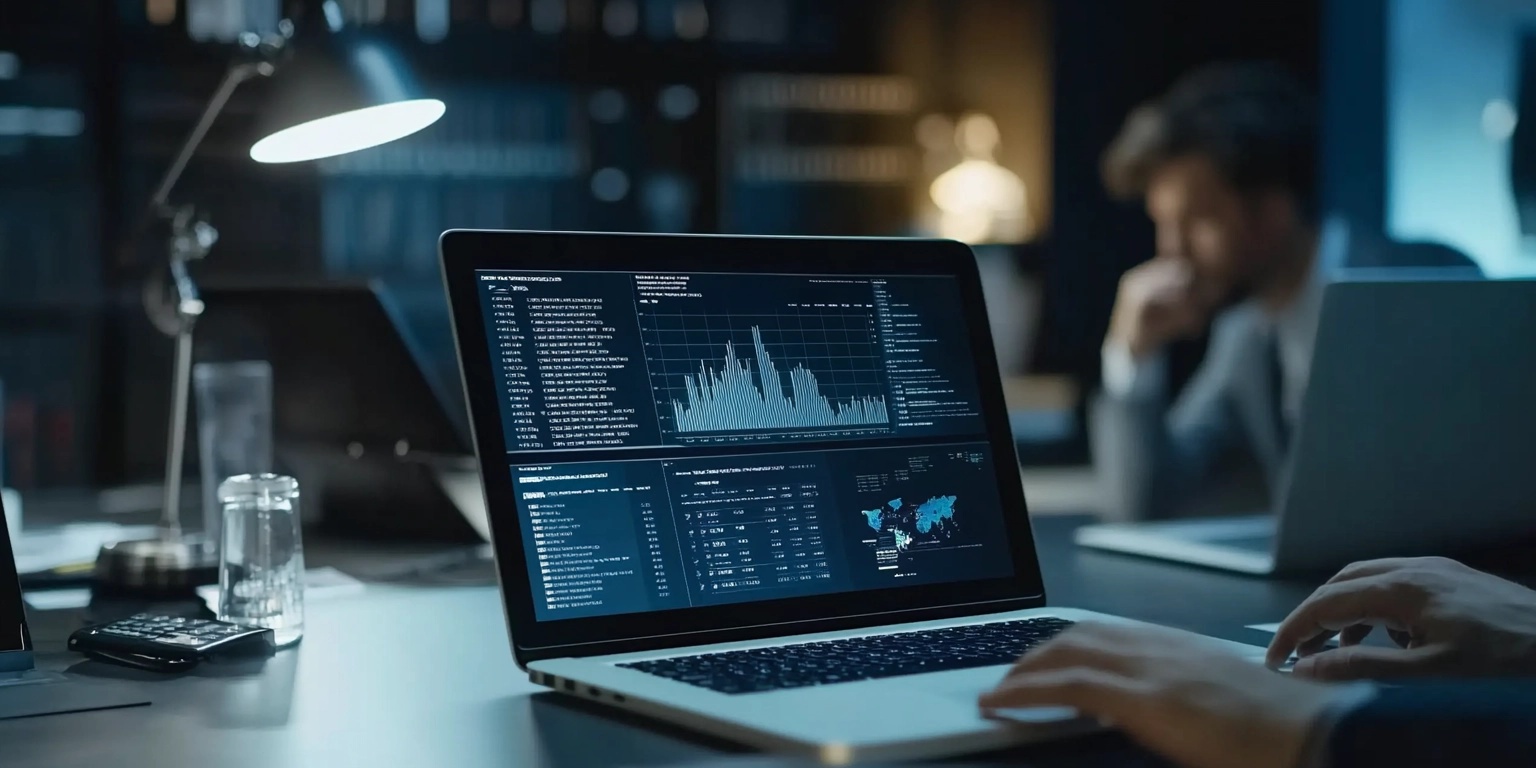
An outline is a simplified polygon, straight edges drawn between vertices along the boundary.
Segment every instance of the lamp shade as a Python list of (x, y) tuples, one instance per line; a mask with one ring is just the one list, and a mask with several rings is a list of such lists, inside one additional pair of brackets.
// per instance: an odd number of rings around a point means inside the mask
[(261, 139), (250, 148), (251, 159), (263, 163), (292, 163), (331, 157), (377, 146), (414, 134), (436, 122), (446, 112), (444, 102), (424, 96), (404, 60), (387, 41), (351, 29), (305, 36), (293, 41), (292, 58), (272, 77), (271, 90), (259, 122)]

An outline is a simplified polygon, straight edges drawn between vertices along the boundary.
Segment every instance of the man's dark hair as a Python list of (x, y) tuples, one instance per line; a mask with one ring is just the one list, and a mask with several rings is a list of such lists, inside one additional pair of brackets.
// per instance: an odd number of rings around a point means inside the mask
[(1162, 98), (1136, 107), (1102, 158), (1102, 170), (1107, 189), (1117, 197), (1128, 198), (1143, 195), (1152, 173), (1166, 161), (1189, 155), (1209, 157), (1225, 180), (1242, 194), (1278, 188), (1292, 193), (1303, 216), (1316, 217), (1318, 127), (1314, 100), (1308, 89), (1277, 64), (1237, 63), (1209, 66), (1182, 77)]

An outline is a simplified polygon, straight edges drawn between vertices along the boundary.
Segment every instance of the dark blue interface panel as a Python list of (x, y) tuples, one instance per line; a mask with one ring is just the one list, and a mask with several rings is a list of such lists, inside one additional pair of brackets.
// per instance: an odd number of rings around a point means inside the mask
[(508, 455), (538, 619), (551, 620), (726, 604), (910, 585), (1011, 576), (1012, 564), (958, 286), (952, 277), (866, 277), (765, 274), (482, 271), (478, 275)]
[(993, 469), (985, 443), (944, 447), (861, 449), (691, 459), (621, 461), (514, 467), (513, 474), (538, 614), (549, 619), (716, 605), (897, 586), (1008, 576), (1012, 572)]

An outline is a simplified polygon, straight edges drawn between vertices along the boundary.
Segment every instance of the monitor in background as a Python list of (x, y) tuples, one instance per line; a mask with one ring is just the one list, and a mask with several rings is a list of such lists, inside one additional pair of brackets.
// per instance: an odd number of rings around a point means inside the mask
[(456, 369), (443, 370), (441, 351), (434, 355), (418, 339), (390, 292), (372, 281), (209, 284), (204, 291), (208, 309), (197, 330), (197, 361), (268, 360), (274, 375), (274, 426), (277, 461), (305, 483), (307, 516), (317, 515), (328, 529), (348, 535), (473, 541), (479, 537), (443, 490), (441, 475), (474, 471), (464, 406)]

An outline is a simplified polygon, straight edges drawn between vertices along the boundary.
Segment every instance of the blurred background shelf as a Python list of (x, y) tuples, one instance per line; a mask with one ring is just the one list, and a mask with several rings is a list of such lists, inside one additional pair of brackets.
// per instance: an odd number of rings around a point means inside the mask
[[(1440, 237), (1473, 253), (1492, 274), (1522, 271), (1507, 160), (1521, 27), (1536, 18), (1523, 4), (1338, 0), (1247, 4), (1206, 0), (338, 0), (348, 20), (400, 47), (424, 86), (451, 105), (442, 123), (404, 142), (314, 165), (262, 169), (244, 160), (263, 83), (240, 91), (183, 180), (179, 197), (201, 203), (224, 237), (199, 272), (208, 279), (379, 277), (397, 296), (418, 336), (446, 353), (447, 325), (435, 263), (436, 235), (449, 227), (874, 235), (942, 232), (933, 182), (968, 158), (955, 132), (966, 116), (983, 115), (996, 128), (989, 166), (1019, 184), (1022, 212), (1011, 235), (981, 252), (1005, 375), (1031, 377), (1009, 385), (1025, 461), (1068, 465), (1086, 461), (1081, 401), (1098, 383), (1098, 349), (1121, 272), (1150, 256), (1151, 233), (1141, 210), (1108, 200), (1098, 175), (1099, 154), (1129, 110), (1199, 64), (1232, 58), (1277, 59), (1324, 95), (1324, 204), (1393, 235)], [(159, 473), (169, 352), (138, 310), (139, 285), (159, 254), (154, 242), (130, 239), (138, 207), (219, 77), (238, 33), (273, 29), (282, 16), (314, 3), (294, 0), (63, 0), (0, 5), (0, 378), (6, 383), (6, 478), (21, 486), (140, 482)], [(1176, 354), (1174, 372), (1189, 371), (1202, 352), (1198, 342)], [(1447, 110), (1423, 120), (1427, 94), (1441, 94)], [(1449, 35), (1433, 47), (1420, 44), (1426, 29)], [(1457, 205), (1428, 209), (1429, 194)]]

